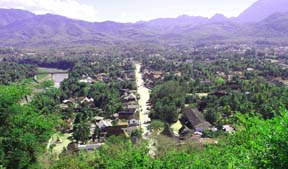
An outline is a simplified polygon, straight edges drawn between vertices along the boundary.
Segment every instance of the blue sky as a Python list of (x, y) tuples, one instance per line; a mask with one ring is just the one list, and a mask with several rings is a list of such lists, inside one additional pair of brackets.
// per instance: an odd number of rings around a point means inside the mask
[(50, 13), (62, 15), (72, 18), (90, 21), (104, 21), (109, 20), (121, 22), (134, 22), (142, 20), (150, 20), (155, 18), (172, 17), (176, 17), (181, 15), (200, 16), (212, 17), (215, 13), (221, 13), (228, 17), (238, 16), (241, 12), (258, 0), (0, 0), (0, 7), (5, 8), (18, 8), (28, 10), (37, 14), (41, 14)]

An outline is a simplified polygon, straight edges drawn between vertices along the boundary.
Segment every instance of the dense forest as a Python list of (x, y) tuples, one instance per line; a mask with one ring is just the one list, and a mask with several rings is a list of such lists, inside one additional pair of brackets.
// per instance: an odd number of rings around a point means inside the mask
[(38, 168), (39, 166), (37, 160), (42, 153), (45, 152), (46, 145), (45, 144), (51, 135), (55, 130), (57, 119), (55, 115), (51, 114), (52, 112), (47, 113), (37, 108), (39, 107), (30, 104), (24, 105), (20, 105), (19, 102), (23, 97), (31, 92), (26, 88), (21, 86), (13, 85), (11, 86), (0, 86), (0, 110), (1, 114), (0, 137), (0, 166), (10, 168)]
[(9, 84), (13, 82), (19, 82), (22, 80), (33, 77), (37, 71), (36, 66), (32, 65), (24, 64), (19, 64), (12, 62), (0, 62), (0, 84), (5, 85)]

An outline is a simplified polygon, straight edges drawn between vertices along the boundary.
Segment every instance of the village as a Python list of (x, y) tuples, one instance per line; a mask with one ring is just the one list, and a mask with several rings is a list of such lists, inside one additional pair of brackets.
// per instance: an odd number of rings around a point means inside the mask
[[(251, 110), (263, 112), (263, 117), (268, 118), (272, 116), (266, 108), (258, 105), (262, 104), (254, 101), (259, 98), (260, 93), (267, 92), (266, 88), (274, 88), (276, 93), (285, 89), (281, 88), (288, 84), (288, 68), (286, 59), (287, 47), (254, 48), (254, 46), (244, 45), (215, 45), (199, 47), (178, 51), (174, 55), (172, 51), (168, 56), (162, 51), (157, 51), (145, 58), (137, 57), (132, 59), (124, 57), (90, 60), (70, 68), (69, 77), (58, 85), (62, 93), (59, 102), (54, 108), (62, 113), (62, 123), (57, 127), (57, 131), (48, 142), (47, 150), (59, 155), (64, 150), (75, 152), (86, 150), (91, 151), (102, 146), (109, 137), (120, 136), (128, 138), (134, 143), (139, 142), (142, 138), (149, 141), (151, 147), (157, 147), (157, 135), (164, 135), (181, 144), (188, 141), (203, 144), (217, 144), (219, 135), (233, 134), (237, 130), (233, 120), (235, 112), (245, 112)], [(170, 93), (174, 93), (175, 84), (169, 85), (163, 96), (163, 100), (157, 98), (151, 99), (151, 96), (156, 95), (163, 86), (173, 80), (181, 90), (181, 96), (176, 96), (171, 99)], [(23, 56), (37, 57), (37, 53), (14, 51), (15, 58)], [(159, 128), (152, 128), (159, 119), (163, 125)], [(66, 55), (64, 51), (53, 54), (64, 56)], [(168, 119), (163, 118), (165, 114), (173, 116)], [(68, 61), (63, 61), (64, 65), (70, 66)], [(167, 111), (161, 114), (160, 109)], [(260, 87), (258, 83), (266, 85)], [(271, 83), (279, 87), (272, 87)], [(166, 109), (166, 105), (173, 105)], [(260, 107), (259, 111), (254, 107)]]
[[(123, 79), (119, 77), (115, 78), (116, 81), (129, 81), (136, 82), (138, 88), (120, 89), (120, 97), (123, 108), (121, 111), (113, 113), (109, 117), (105, 116), (94, 116), (91, 121), (89, 128), (89, 138), (87, 138), (85, 142), (74, 142), (72, 138), (73, 133), (73, 125), (75, 125), (75, 120), (69, 118), (65, 120), (65, 131), (68, 132), (61, 137), (61, 136), (52, 137), (49, 143), (50, 146), (54, 145), (52, 152), (60, 154), (63, 149), (71, 151), (79, 151), (84, 150), (91, 151), (99, 147), (105, 143), (106, 138), (113, 136), (123, 136), (131, 139), (133, 143), (137, 143), (141, 137), (150, 140), (149, 136), (153, 133), (149, 127), (150, 123), (151, 125), (150, 112), (151, 108), (153, 108), (149, 100), (150, 93), (156, 85), (158, 80), (163, 80), (165, 74), (160, 71), (149, 70), (149, 68), (144, 68), (139, 64), (135, 64), (134, 73), (126, 72)], [(204, 115), (195, 108), (186, 108), (183, 112), (183, 116), (173, 125), (171, 125), (168, 131), (170, 131), (164, 135), (171, 137), (179, 142), (182, 140), (191, 140), (204, 144), (216, 144), (217, 140), (206, 138), (202, 133), (207, 130), (214, 132), (219, 131), (216, 127), (206, 121)], [(86, 96), (88, 97), (76, 97), (63, 100), (59, 107), (64, 111), (72, 108), (78, 112), (84, 111), (80, 107), (88, 107), (93, 110), (95, 108), (95, 101), (92, 97)], [(109, 83), (111, 79), (108, 74), (100, 73), (93, 78), (88, 75), (82, 75), (78, 81), (80, 84), (91, 85), (97, 82)], [(227, 124), (222, 126), (221, 130), (231, 133), (235, 131), (231, 125)], [(182, 76), (179, 72), (177, 76)]]

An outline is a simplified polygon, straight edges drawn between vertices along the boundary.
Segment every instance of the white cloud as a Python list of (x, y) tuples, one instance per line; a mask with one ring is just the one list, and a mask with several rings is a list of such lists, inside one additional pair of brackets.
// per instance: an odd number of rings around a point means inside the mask
[(84, 20), (89, 21), (96, 21), (100, 19), (97, 16), (97, 11), (94, 6), (79, 3), (77, 0), (0, 0), (0, 8), (9, 8), (22, 9), (30, 11), (37, 14), (44, 14), (48, 13), (61, 15), (64, 16), (71, 18)]

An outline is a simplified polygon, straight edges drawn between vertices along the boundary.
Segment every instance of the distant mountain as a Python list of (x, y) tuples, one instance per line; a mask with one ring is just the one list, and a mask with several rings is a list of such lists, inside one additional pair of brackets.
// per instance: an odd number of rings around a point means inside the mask
[(0, 9), (0, 26), (4, 26), (19, 20), (22, 20), (34, 17), (35, 15), (32, 13), (27, 11), (16, 9)]
[[(71, 19), (61, 16), (49, 14), (44, 15), (36, 15), (33, 17), (28, 18), (20, 19), (14, 22), (4, 26), (0, 26), (0, 45), (5, 46), (9, 45), (14, 46), (19, 46), (19, 47), (31, 45), (36, 47), (49, 45), (50, 46), (59, 46), (63, 45), (67, 46), (75, 44), (92, 45), (104, 44), (109, 45), (117, 43), (120, 41), (126, 41), (125, 37), (131, 37), (136, 36), (135, 30), (136, 25), (129, 24), (125, 24), (113, 22), (108, 22), (94, 23), (78, 20)], [(137, 31), (138, 35), (142, 32)]]
[(204, 43), (233, 42), (237, 41), (246, 42), (267, 41), (280, 42), (285, 42), (288, 37), (288, 13), (276, 13), (258, 22), (252, 23), (239, 23), (227, 18), (223, 15), (217, 14), (210, 19), (203, 17), (181, 16), (177, 18), (169, 18), (157, 19), (145, 22), (140, 22), (133, 24), (129, 23), (105, 22), (95, 22), (95, 23), (72, 19), (65, 17), (51, 14), (41, 15), (35, 15), (32, 13), (21, 10), (7, 9), (0, 9), (0, 46), (33, 47), (64, 47), (89, 45), (101, 47), (102, 46), (119, 46), (128, 44), (137, 46), (137, 44), (158, 46), (165, 45), (186, 45), (198, 43)]
[(242, 23), (246, 22), (258, 22), (262, 20), (275, 13), (284, 12), (288, 12), (288, 0), (259, 0), (252, 5), (252, 6), (247, 9), (236, 18), (235, 17), (235, 21), (242, 22)]
[(210, 22), (216, 23), (219, 22), (226, 22), (230, 20), (222, 14), (215, 14), (210, 20)]
[(150, 27), (158, 30), (159, 29), (163, 31), (171, 31), (175, 29), (175, 28), (184, 27), (194, 27), (200, 25), (209, 23), (209, 19), (205, 17), (196, 16), (192, 16), (182, 15), (184, 16), (180, 16), (177, 18), (165, 18), (155, 19), (147, 22), (141, 23), (148, 27)]
[(288, 12), (286, 13), (276, 13), (268, 17), (260, 22), (256, 23), (253, 28), (254, 28), (254, 36), (267, 37), (265, 38), (282, 37), (288, 37)]

